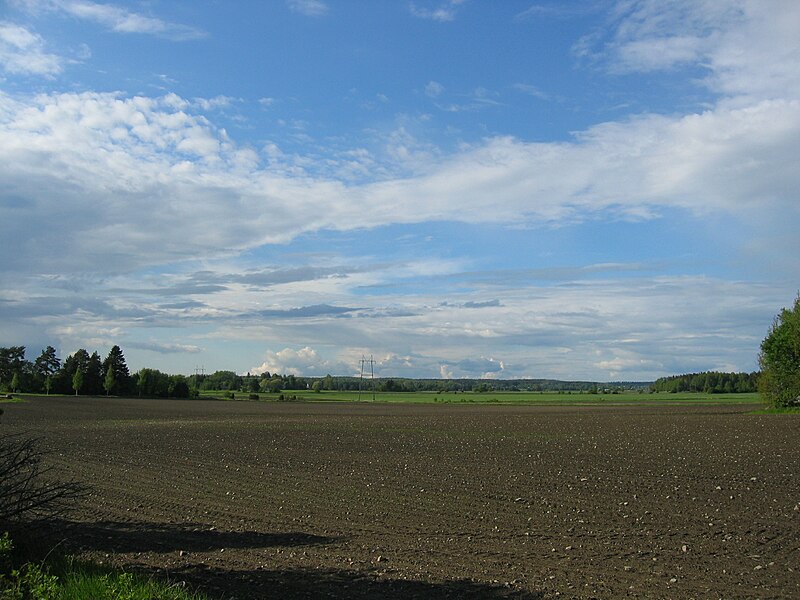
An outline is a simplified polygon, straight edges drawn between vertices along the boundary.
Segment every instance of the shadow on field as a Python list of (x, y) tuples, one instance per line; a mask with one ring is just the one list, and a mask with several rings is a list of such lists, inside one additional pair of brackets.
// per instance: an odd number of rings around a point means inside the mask
[(543, 600), (543, 595), (508, 586), (480, 583), (467, 580), (457, 580), (434, 583), (416, 580), (391, 579), (368, 573), (338, 570), (302, 569), (280, 570), (249, 570), (227, 571), (199, 565), (195, 565), (179, 570), (170, 570), (170, 580), (184, 580), (191, 586), (213, 598), (226, 599), (233, 597), (241, 600), (248, 599), (278, 598), (290, 600), (304, 598), (337, 598), (359, 600), (461, 599), (476, 600)]
[[(166, 569), (136, 565), (134, 571), (158, 578), (167, 577), (170, 583), (183, 581), (191, 588), (219, 600), (278, 598), (291, 600), (302, 598), (336, 598), (360, 600), (416, 600), (439, 599), (542, 600), (542, 595), (504, 585), (481, 583), (468, 580), (433, 582), (392, 578), (391, 570), (382, 574), (376, 569), (358, 571), (330, 569), (257, 569), (225, 568), (198, 563)], [(240, 549), (321, 545), (339, 542), (341, 538), (318, 536), (301, 532), (279, 533), (242, 532), (210, 530), (206, 524), (165, 524), (104, 521), (91, 523), (62, 520), (47, 521), (46, 536), (53, 540), (57, 538), (69, 540), (66, 551), (97, 551), (111, 553), (166, 553), (178, 551), (205, 552), (223, 549)]]
[(48, 528), (52, 536), (68, 537), (70, 544), (84, 550), (114, 553), (149, 552), (171, 552), (176, 551), (199, 552), (226, 549), (265, 548), (279, 546), (303, 546), (328, 544), (338, 541), (338, 538), (326, 537), (301, 532), (265, 533), (253, 531), (220, 531), (201, 524), (167, 524), (103, 521), (89, 523), (84, 522), (56, 521), (50, 523)]

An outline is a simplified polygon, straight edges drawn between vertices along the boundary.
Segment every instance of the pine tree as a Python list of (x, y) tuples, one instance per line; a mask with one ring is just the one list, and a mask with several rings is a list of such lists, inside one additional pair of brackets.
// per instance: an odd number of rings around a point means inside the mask
[(53, 347), (48, 345), (46, 349), (43, 350), (39, 357), (35, 360), (34, 365), (35, 372), (43, 378), (50, 376), (57, 372), (61, 365), (61, 361), (56, 357), (56, 351)]
[(105, 359), (102, 364), (103, 371), (107, 374), (109, 367), (113, 371), (116, 388), (116, 393), (121, 394), (126, 393), (130, 387), (130, 374), (122, 351), (118, 345), (114, 345)]
[(101, 358), (95, 350), (90, 357), (84, 375), (84, 386), (86, 394), (95, 395), (102, 393), (103, 389), (103, 385), (104, 373)]

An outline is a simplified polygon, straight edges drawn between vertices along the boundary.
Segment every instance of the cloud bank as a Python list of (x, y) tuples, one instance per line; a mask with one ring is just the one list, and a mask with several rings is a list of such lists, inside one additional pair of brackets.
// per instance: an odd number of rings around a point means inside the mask
[[(15, 282), (0, 292), (0, 315), (7, 338), (44, 332), (59, 336), (65, 348), (130, 335), (130, 347), (149, 352), (199, 354), (211, 339), (248, 339), (264, 361), (250, 370), (317, 374), (349, 372), (361, 354), (375, 352), (387, 374), (524, 377), (645, 378), (687, 367), (729, 369), (752, 363), (765, 316), (775, 313), (788, 283), (800, 279), (798, 155), (800, 151), (800, 6), (795, 2), (653, 2), (617, 2), (605, 28), (582, 39), (573, 49), (583, 64), (620, 76), (686, 69), (714, 99), (699, 110), (670, 114), (647, 112), (586, 127), (561, 142), (541, 142), (492, 133), (449, 152), (428, 146), (401, 127), (385, 135), (385, 152), (359, 147), (327, 152), (321, 140), (315, 146), (325, 161), (291, 155), (269, 141), (260, 146), (239, 142), (220, 124), (216, 110), (250, 101), (222, 95), (207, 98), (60, 89), (35, 93), (0, 91), (0, 235), (9, 249), (0, 262), (4, 281)], [(777, 286), (700, 275), (638, 274), (639, 265), (564, 265), (559, 274), (508, 269), (485, 272), (459, 261), (416, 256), (390, 259), (343, 253), (302, 257), (293, 265), (255, 265), (252, 255), (318, 235), (434, 223), (496, 224), (534, 232), (589, 223), (656, 222), (667, 214), (710, 225), (707, 236), (760, 269), (781, 269)], [(52, 0), (15, 3), (29, 10), (62, 14), (115, 31), (189, 40), (201, 32), (110, 4)], [(0, 66), (5, 74), (54, 80), (68, 67), (31, 28), (0, 22)], [(460, 2), (412, 5), (415, 16), (444, 22), (454, 19)], [(323, 2), (289, 2), (290, 8), (307, 16), (322, 16), (328, 9)], [(423, 95), (434, 100), (446, 92), (443, 85), (426, 76)], [(188, 338), (177, 343), (150, 334), (151, 327)], [(446, 297), (429, 291), (445, 281), (450, 287)], [(541, 18), (545, 11), (530, 10), (524, 20)], [(495, 102), (486, 90), (474, 96)], [(538, 88), (522, 89), (541, 98)]]

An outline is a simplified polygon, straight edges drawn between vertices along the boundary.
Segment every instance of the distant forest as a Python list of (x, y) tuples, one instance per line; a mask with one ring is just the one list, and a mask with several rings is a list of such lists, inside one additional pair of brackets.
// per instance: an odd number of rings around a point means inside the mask
[(210, 374), (172, 375), (146, 367), (130, 374), (122, 349), (115, 345), (103, 360), (96, 350), (92, 354), (81, 348), (62, 362), (53, 346), (48, 346), (33, 362), (25, 358), (25, 346), (0, 347), (0, 390), (10, 392), (157, 397), (189, 398), (207, 390), (253, 393), (279, 393), (285, 390), (374, 390), (380, 392), (513, 392), (517, 391), (534, 392), (620, 393), (625, 391), (650, 392), (674, 392), (735, 393), (756, 391), (758, 373), (729, 373), (707, 372), (660, 378), (654, 382), (611, 382), (565, 381), (546, 379), (491, 379), (367, 378), (344, 376), (304, 377), (265, 372), (258, 375), (240, 375), (230, 371), (217, 371)]
[(652, 385), (652, 390), (656, 392), (669, 392), (673, 393), (686, 392), (719, 393), (745, 393), (756, 392), (759, 374), (758, 372), (742, 373), (703, 372), (659, 378)]

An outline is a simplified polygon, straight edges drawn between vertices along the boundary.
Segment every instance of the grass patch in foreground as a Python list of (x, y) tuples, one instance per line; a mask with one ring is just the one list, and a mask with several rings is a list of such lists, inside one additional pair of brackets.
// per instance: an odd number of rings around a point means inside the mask
[(59, 580), (58, 593), (53, 597), (58, 599), (83, 600), (83, 599), (112, 600), (124, 599), (129, 600), (204, 600), (205, 597), (188, 591), (178, 584), (168, 584), (129, 573), (116, 571), (98, 572), (98, 566), (74, 564)]
[(4, 394), (5, 395), (0, 396), (0, 404), (22, 403), (26, 401), (25, 399), (17, 396), (8, 397)]
[(180, 584), (169, 584), (143, 576), (111, 569), (69, 557), (50, 555), (41, 562), (34, 561), (22, 562), (26, 559), (14, 555), (12, 542), (7, 533), (0, 537), (0, 598), (5, 600), (207, 600), (206, 596), (188, 591)]

